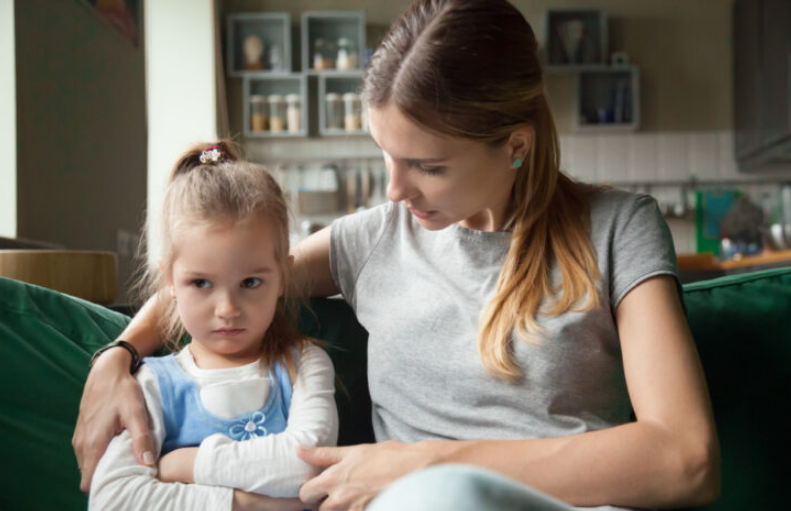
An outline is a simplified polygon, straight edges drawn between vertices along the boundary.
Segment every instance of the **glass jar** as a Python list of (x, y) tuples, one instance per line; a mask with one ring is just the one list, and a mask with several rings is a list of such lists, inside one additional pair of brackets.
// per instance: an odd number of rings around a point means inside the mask
[(287, 128), (290, 133), (299, 133), (301, 130), (301, 97), (296, 94), (290, 94), (286, 96), (287, 108)]
[(321, 70), (326, 69), (325, 62), (325, 43), (323, 38), (318, 38), (314, 41), (313, 54), (313, 70)]
[(360, 131), (362, 126), (362, 121), (361, 116), (362, 112), (361, 97), (358, 93), (351, 92), (343, 95), (345, 115), (344, 116), (344, 127), (347, 132), (351, 132)]
[(340, 130), (344, 129), (344, 109), (341, 97), (338, 93), (329, 93), (325, 95), (326, 111), (326, 128), (329, 130)]
[(357, 66), (357, 57), (355, 49), (351, 39), (344, 37), (337, 40), (337, 51), (336, 68), (339, 70), (346, 70), (355, 69)]
[(313, 52), (313, 70), (326, 70), (335, 68), (335, 46), (333, 43), (322, 38), (318, 38), (314, 41)]
[(266, 131), (266, 122), (267, 118), (266, 109), (266, 98), (262, 95), (251, 95), (249, 99), (250, 105), (250, 114), (251, 130), (254, 132)]
[(286, 119), (286, 103), (282, 95), (273, 94), (269, 96), (268, 100), (269, 102), (269, 128), (271, 133), (278, 133), (284, 131)]

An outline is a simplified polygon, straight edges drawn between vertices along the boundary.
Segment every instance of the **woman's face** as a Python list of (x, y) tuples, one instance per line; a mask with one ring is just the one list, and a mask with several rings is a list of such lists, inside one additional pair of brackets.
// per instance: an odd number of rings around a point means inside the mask
[(510, 144), (495, 148), (482, 143), (440, 136), (426, 131), (406, 117), (397, 107), (389, 105), (382, 108), (370, 108), (369, 113), (370, 134), (382, 151), (390, 177), (387, 193), (389, 199), (395, 202), (404, 202), (420, 225), (429, 230), (441, 230), (454, 223), (476, 230), (493, 231), (502, 228), (517, 170), (513, 166), (514, 159), (525, 155), (515, 154)]

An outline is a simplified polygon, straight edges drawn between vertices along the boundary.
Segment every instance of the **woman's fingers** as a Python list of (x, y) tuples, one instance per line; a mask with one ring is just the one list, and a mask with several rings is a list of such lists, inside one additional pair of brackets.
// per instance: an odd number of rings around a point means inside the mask
[(142, 390), (135, 379), (132, 392), (139, 396), (137, 400), (122, 408), (120, 420), (122, 427), (128, 430), (132, 439), (132, 450), (139, 464), (149, 466), (153, 466), (155, 462), (153, 439), (149, 426), (149, 419)]
[(308, 448), (298, 445), (297, 452), (298, 457), (307, 463), (315, 466), (326, 467), (333, 465), (343, 460), (348, 453), (348, 449), (344, 447), (326, 447)]
[(114, 349), (102, 354), (88, 376), (82, 396), (79, 415), (72, 441), (81, 475), (80, 487), (82, 491), (88, 493), (95, 469), (112, 438), (124, 429), (130, 429), (136, 458), (143, 464), (154, 464), (153, 443), (148, 425), (148, 418), (144, 398), (138, 382), (129, 372), (129, 357), (127, 351)]

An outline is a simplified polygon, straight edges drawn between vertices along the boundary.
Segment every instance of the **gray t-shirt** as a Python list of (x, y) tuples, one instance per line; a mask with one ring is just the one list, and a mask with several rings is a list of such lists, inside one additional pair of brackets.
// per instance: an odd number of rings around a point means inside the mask
[[(514, 340), (515, 357), (525, 377), (516, 384), (493, 377), (483, 370), (476, 343), (480, 312), (493, 295), (510, 240), (509, 232), (481, 232), (454, 225), (436, 232), (421, 228), (403, 205), (390, 203), (337, 220), (332, 225), (330, 261), (333, 279), (369, 334), (368, 372), (376, 440), (417, 441), (427, 439), (523, 439), (557, 437), (610, 427), (628, 422), (631, 412), (614, 312), (624, 295), (642, 281), (660, 274), (677, 275), (675, 254), (669, 230), (652, 197), (607, 188), (590, 195), (592, 240), (602, 278), (599, 287), (601, 308), (539, 319), (547, 334), (538, 345)], [(560, 273), (555, 266), (553, 278), (559, 283)]]

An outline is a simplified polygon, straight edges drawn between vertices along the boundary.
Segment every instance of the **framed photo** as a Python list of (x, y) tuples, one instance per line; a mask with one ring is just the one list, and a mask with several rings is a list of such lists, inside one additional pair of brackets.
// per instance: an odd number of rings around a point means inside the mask
[(545, 45), (548, 66), (565, 66), (572, 67), (605, 65), (607, 58), (607, 20), (605, 11), (601, 9), (549, 9), (547, 13), (545, 39)]
[(139, 0), (84, 0), (102, 17), (108, 22), (135, 46), (139, 46)]

